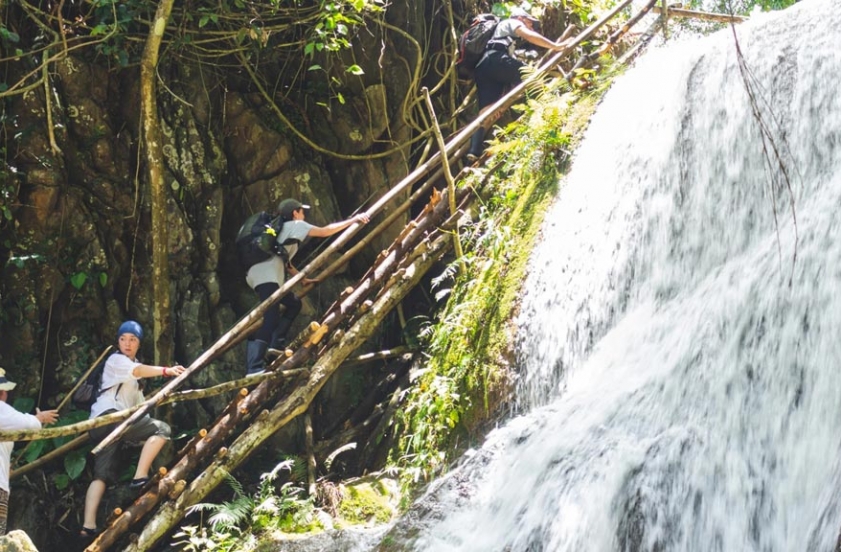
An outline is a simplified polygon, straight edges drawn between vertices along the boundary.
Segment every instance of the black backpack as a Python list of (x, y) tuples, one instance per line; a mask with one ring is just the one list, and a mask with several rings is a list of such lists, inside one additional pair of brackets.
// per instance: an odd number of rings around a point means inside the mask
[[(90, 410), (91, 406), (95, 403), (102, 391), (101, 387), (105, 364), (110, 355), (104, 359), (92, 370), (81, 384), (77, 388), (74, 392), (71, 399), (74, 407), (80, 410)], [(117, 392), (119, 392), (119, 387), (123, 384), (119, 384)], [(120, 353), (111, 353), (115, 355)]]
[(254, 265), (269, 259), (273, 255), (284, 255), (285, 249), (277, 245), (276, 239), (281, 229), (283, 223), (280, 217), (274, 218), (266, 212), (259, 212), (248, 217), (239, 230), (235, 243), (240, 264), (247, 269)]
[(475, 67), (481, 59), (486, 49), (487, 44), (492, 37), (500, 19), (492, 14), (478, 14), (472, 21), (470, 26), (461, 36), (459, 40), (458, 57), (456, 61), (459, 77), (464, 78), (472, 78)]

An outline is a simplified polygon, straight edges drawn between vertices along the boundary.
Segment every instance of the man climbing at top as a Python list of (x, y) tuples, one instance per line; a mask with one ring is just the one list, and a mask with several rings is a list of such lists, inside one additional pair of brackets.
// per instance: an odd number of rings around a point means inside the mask
[[(485, 112), (511, 89), (522, 82), (521, 71), (526, 64), (515, 57), (514, 52), (517, 37), (533, 45), (555, 51), (563, 50), (569, 45), (570, 39), (555, 41), (546, 38), (536, 30), (539, 24), (538, 20), (523, 8), (512, 8), (508, 18), (499, 22), (492, 37), (488, 42), (484, 53), (475, 68), (474, 78), (477, 88), (479, 115)], [(479, 127), (472, 136), (467, 158), (468, 162), (473, 163), (480, 157), (484, 149), (485, 127)], [(489, 124), (493, 124), (502, 114), (498, 113), (490, 118)]]

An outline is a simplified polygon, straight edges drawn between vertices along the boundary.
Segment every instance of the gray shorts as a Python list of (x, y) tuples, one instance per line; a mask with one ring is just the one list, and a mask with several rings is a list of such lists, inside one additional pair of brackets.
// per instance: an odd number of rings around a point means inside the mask
[[(171, 428), (166, 422), (151, 418), (147, 415), (131, 425), (119, 441), (110, 445), (101, 451), (95, 456), (94, 469), (94, 479), (102, 480), (108, 484), (113, 484), (117, 482), (117, 471), (120, 463), (120, 453), (123, 448), (142, 445), (149, 437), (156, 436), (169, 440), (171, 435)], [(92, 441), (95, 445), (106, 437), (122, 422), (115, 423), (92, 429), (89, 433)], [(100, 415), (110, 414), (117, 410), (107, 410)]]

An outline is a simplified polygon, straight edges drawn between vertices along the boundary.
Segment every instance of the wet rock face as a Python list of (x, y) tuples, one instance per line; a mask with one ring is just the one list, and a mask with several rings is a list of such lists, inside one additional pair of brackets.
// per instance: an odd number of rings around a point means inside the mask
[[(0, 223), (0, 362), (19, 383), (18, 395), (45, 397), (44, 406), (55, 404), (67, 387), (114, 338), (114, 329), (129, 316), (151, 326), (152, 300), (150, 193), (139, 153), (139, 70), (132, 68), (115, 71), (93, 59), (71, 55), (55, 64), (48, 100), (40, 87), (10, 103), (9, 119), (18, 133), (5, 141), (8, 166), (15, 167), (0, 184), (9, 213)], [(242, 221), (254, 211), (272, 209), (284, 197), (298, 197), (313, 206), (307, 220), (320, 226), (350, 216), (358, 206), (368, 205), (407, 173), (408, 153), (398, 149), (383, 158), (364, 160), (345, 158), (407, 142), (413, 131), (398, 117), (412, 79), (405, 66), (420, 54), (407, 40), (386, 38), (379, 27), (370, 29), (346, 62), (329, 69), (343, 76), (348, 63), (363, 64), (364, 75), (346, 81), (345, 102), (316, 102), (309, 91), (278, 88), (277, 105), (286, 118), (301, 126), (314, 144), (304, 144), (259, 94), (236, 77), (180, 63), (158, 67), (166, 87), (157, 87), (167, 194), (168, 254), (177, 360), (187, 363), (208, 347), (257, 301), (244, 282), (244, 271), (237, 265), (232, 241)], [(402, 217), (352, 263), (349, 270), (356, 273), (389, 243), (406, 221)], [(396, 2), (388, 17), (421, 26), (422, 3)], [(240, 370), (242, 352), (235, 349), (219, 359), (218, 371)], [(315, 293), (306, 306), (314, 316), (333, 299), (326, 293)], [(141, 357), (152, 359), (151, 340), (143, 341)], [(339, 275), (330, 286), (340, 289), (346, 285)], [(332, 157), (317, 148), (342, 154)], [(49, 110), (53, 127), (46, 128)]]

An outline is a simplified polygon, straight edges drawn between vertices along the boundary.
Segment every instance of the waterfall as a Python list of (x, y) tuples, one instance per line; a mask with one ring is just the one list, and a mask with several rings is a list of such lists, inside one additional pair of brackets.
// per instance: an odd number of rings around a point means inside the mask
[[(534, 252), (518, 325), (522, 375), (518, 398), (521, 414), (498, 429), (452, 473), (434, 485), (412, 513), (410, 549), (422, 551), (755, 551), (833, 550), (841, 523), (841, 252), (841, 156), (841, 1), (807, 0), (784, 12), (763, 15), (737, 28), (738, 39), (756, 95), (756, 106), (772, 139), (764, 138), (752, 113), (731, 30), (650, 52), (615, 83), (599, 108), (545, 224), (542, 242)], [(783, 161), (790, 179), (783, 179), (776, 161), (769, 165), (763, 150)]]

